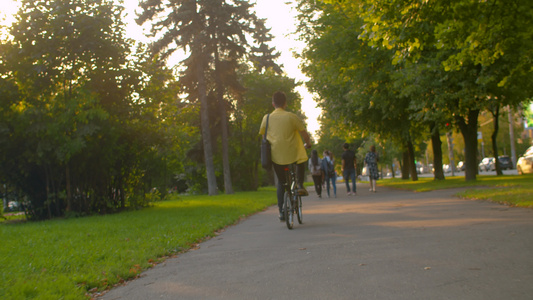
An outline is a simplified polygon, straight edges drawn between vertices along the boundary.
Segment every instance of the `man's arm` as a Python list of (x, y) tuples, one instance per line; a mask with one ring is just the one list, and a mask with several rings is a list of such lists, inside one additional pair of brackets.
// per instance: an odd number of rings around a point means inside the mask
[(310, 137), (307, 131), (305, 130), (301, 131), (300, 130), (300, 134), (301, 136), (304, 140), (307, 148), (310, 148), (311, 146), (311, 142)]
[(259, 133), (260, 135), (264, 135), (266, 127), (266, 115), (265, 115), (262, 120), (260, 127)]
[(342, 162), (342, 171), (344, 171), (345, 167), (345, 160), (343, 157)]

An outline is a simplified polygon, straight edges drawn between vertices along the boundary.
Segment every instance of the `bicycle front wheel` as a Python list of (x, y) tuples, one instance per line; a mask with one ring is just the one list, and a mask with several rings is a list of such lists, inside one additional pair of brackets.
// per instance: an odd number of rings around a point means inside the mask
[(285, 192), (284, 197), (284, 199), (283, 210), (286, 223), (288, 229), (292, 229), (293, 227), (294, 222), (293, 218), (294, 214), (294, 210), (289, 192)]
[(297, 198), (295, 202), (296, 204), (296, 208), (297, 216), (299, 224), (301, 224), (303, 223), (303, 219), (302, 202), (302, 198), (300, 195), (296, 195)]

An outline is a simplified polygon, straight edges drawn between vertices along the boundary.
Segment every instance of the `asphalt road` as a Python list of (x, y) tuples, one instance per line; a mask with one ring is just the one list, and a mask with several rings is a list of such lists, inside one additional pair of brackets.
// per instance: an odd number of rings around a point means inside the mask
[(343, 185), (338, 184), (338, 198), (319, 198), (313, 193), (304, 200), (304, 223), (291, 230), (277, 220), (277, 208), (272, 207), (243, 221), (200, 245), (199, 249), (182, 254), (145, 272), (141, 277), (107, 293), (100, 299), (480, 299), (533, 299), (533, 210), (509, 207), (482, 201), (464, 200), (451, 196), (459, 190), (451, 190), (417, 193), (379, 188), (377, 193), (369, 193), (367, 185), (359, 184), (357, 196), (347, 196)]

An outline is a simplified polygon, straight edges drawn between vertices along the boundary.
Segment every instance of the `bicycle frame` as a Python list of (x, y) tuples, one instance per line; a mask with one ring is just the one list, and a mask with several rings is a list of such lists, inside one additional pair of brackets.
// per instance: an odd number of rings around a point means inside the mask
[(286, 181), (284, 185), (285, 186), (285, 190), (291, 194), (292, 195), (296, 190), (297, 192), (297, 180), (295, 168), (296, 168), (295, 164), (291, 164), (286, 167), (285, 168)]
[(284, 200), (284, 211), (286, 223), (288, 228), (291, 229), (293, 228), (294, 220), (294, 214), (297, 213), (299, 223), (302, 224), (301, 198), (298, 192), (298, 184), (296, 168), (296, 164), (291, 164), (284, 168), (285, 173), (285, 177), (286, 181), (283, 185), (285, 189)]

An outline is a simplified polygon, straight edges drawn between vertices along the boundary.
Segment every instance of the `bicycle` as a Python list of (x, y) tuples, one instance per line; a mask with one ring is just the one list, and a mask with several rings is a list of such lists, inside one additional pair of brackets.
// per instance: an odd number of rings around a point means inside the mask
[(288, 229), (292, 229), (294, 224), (294, 215), (296, 213), (299, 224), (302, 224), (303, 220), (302, 203), (301, 197), (298, 191), (298, 186), (296, 172), (296, 164), (293, 163), (286, 167), (285, 168), (286, 182), (284, 183), (285, 191), (284, 196), (283, 211), (286, 223)]

